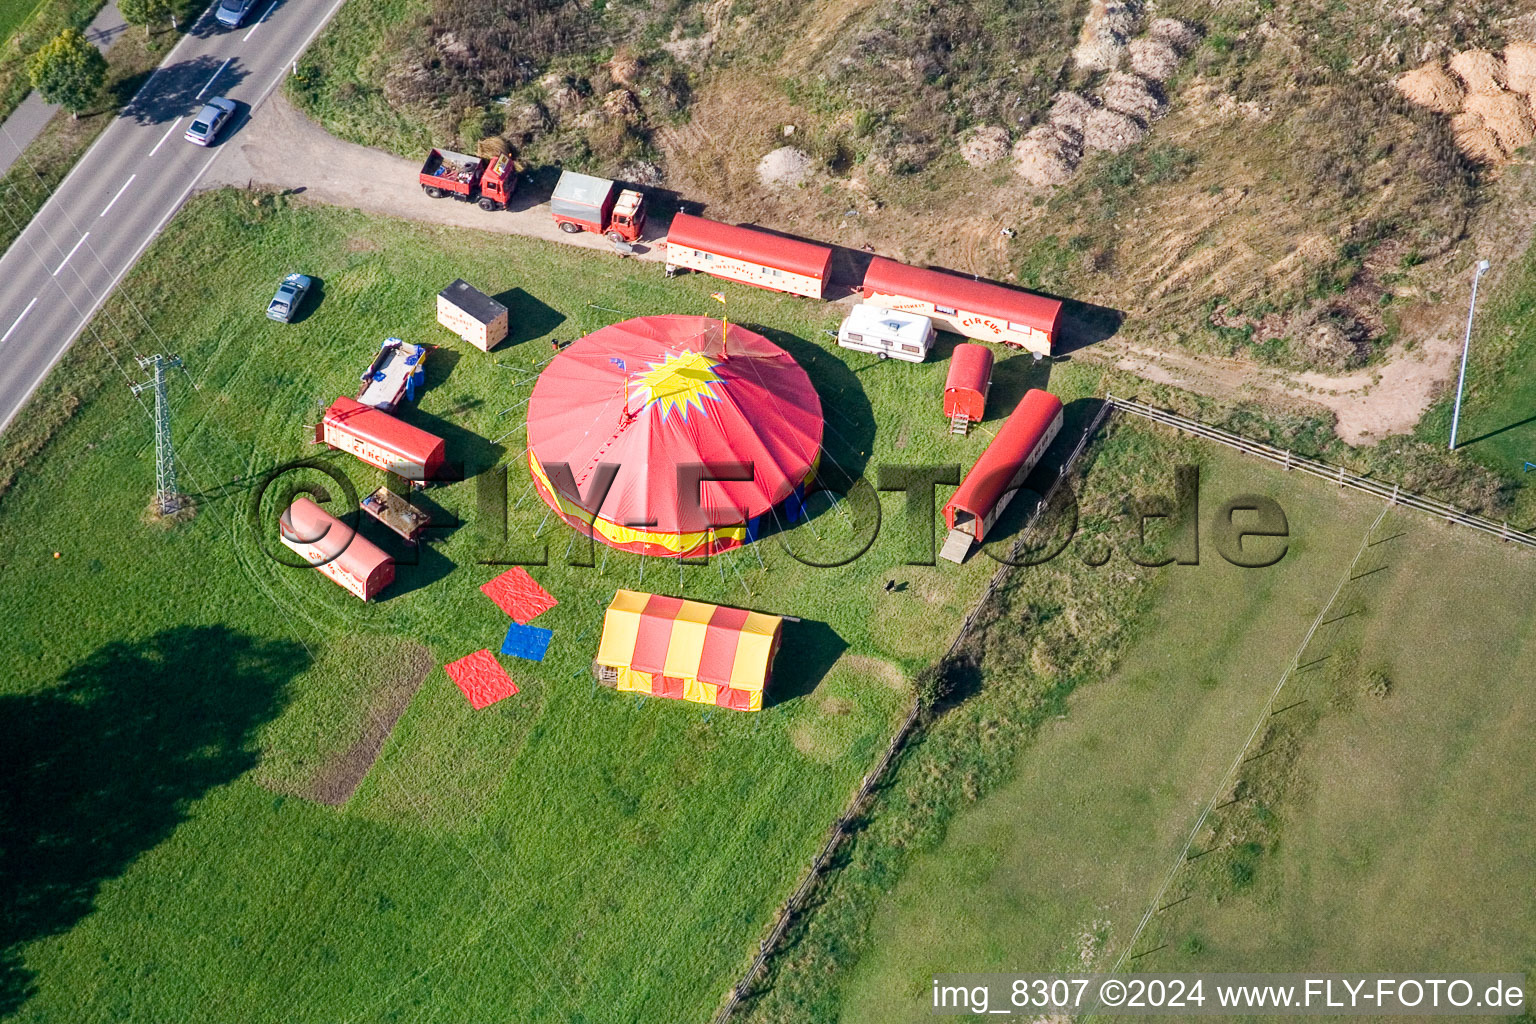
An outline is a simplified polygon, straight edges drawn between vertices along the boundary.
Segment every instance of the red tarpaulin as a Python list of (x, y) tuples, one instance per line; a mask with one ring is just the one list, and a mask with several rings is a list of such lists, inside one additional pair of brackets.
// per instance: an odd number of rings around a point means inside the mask
[[(651, 316), (613, 324), (575, 342), (552, 360), (535, 386), (528, 408), (529, 465), (539, 495), (569, 524), (618, 548), (654, 555), (679, 556), (729, 550), (756, 537), (757, 520), (791, 498), (802, 494), (818, 463), (823, 428), (821, 403), (806, 373), (783, 349), (753, 332), (731, 324), (727, 349), (722, 352), (720, 320), (695, 316)], [(751, 479), (701, 482), (704, 468), (733, 465), (745, 468)], [(599, 467), (605, 463), (618, 468), (605, 497), (598, 495)]]
[(500, 575), (480, 587), (481, 591), (518, 623), (525, 625), (534, 618), (558, 604), (557, 600), (544, 589), (522, 567), (516, 567)]
[(445, 665), (445, 671), (475, 709), (481, 709), (517, 693), (518, 689), (490, 651), (482, 649), (468, 656)]

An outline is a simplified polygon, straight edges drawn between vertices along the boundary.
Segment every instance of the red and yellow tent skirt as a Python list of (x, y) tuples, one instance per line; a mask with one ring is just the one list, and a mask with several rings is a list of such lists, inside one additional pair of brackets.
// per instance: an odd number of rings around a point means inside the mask
[(783, 630), (781, 617), (665, 596), (619, 590), (605, 613), (603, 632), (595, 664), (610, 671), (617, 689), (681, 699), (744, 711), (759, 711)]
[[(716, 527), (697, 532), (673, 533), (621, 525), (591, 512), (557, 493), (538, 460), (530, 449), (527, 457), (532, 481), (539, 496), (565, 523), (582, 534), (592, 536), (617, 549), (654, 557), (694, 558), (727, 552), (757, 539), (761, 517), (755, 517), (743, 523)], [(806, 489), (815, 475), (817, 466), (813, 464), (800, 488), (784, 502), (784, 522), (795, 523), (802, 514)]]

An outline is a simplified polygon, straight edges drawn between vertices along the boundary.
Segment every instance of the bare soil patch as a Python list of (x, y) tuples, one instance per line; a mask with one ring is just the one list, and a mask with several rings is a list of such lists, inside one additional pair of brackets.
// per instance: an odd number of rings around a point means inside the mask
[(329, 757), (320, 767), (313, 782), (301, 796), (329, 806), (339, 806), (346, 803), (369, 772), (398, 720), (433, 667), (434, 660), (430, 649), (415, 645), (382, 672), (373, 691), (360, 734), (348, 748)]

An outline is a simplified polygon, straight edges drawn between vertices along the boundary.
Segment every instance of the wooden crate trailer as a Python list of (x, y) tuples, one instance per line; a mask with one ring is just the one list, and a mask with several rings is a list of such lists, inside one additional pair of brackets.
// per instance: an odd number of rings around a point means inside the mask
[(984, 419), (986, 400), (990, 390), (993, 361), (993, 351), (982, 344), (960, 343), (952, 352), (943, 398), (943, 414), (949, 421), (952, 434), (967, 435), (971, 425)]
[(352, 454), (367, 463), (402, 477), (414, 484), (421, 485), (440, 476), (445, 462), (445, 445), (442, 439), (404, 422), (389, 414), (341, 395), (326, 411), (320, 423), (316, 426), (315, 441)]
[(308, 498), (298, 497), (279, 518), (279, 538), (284, 545), (301, 556), (324, 575), (360, 599), (367, 602), (394, 581), (395, 575), (395, 560), (343, 522), (326, 512)]
[(940, 552), (940, 556), (957, 563), (963, 562), (973, 544), (982, 542), (1012, 498), (1059, 432), (1063, 419), (1063, 405), (1055, 395), (1032, 388), (1022, 399), (946, 504), (943, 511), (950, 532)]
[(912, 267), (881, 257), (874, 257), (866, 271), (862, 285), (863, 300), (890, 308), (930, 316), (938, 327), (967, 337), (1026, 349), (1040, 356), (1051, 354), (1057, 336), (1062, 302), (989, 282), (980, 281), (937, 270)]
[(482, 351), (489, 351), (507, 336), (509, 329), (509, 316), (507, 307), (476, 289), (460, 278), (437, 294), (437, 318), (439, 323)]
[(854, 306), (838, 330), (838, 346), (875, 354), (881, 359), (894, 358), (915, 363), (923, 363), (934, 339), (935, 332), (932, 322), (928, 317), (883, 308), (865, 303)]
[(832, 248), (776, 235), (756, 228), (730, 225), (679, 212), (672, 220), (666, 240), (666, 270), (669, 276), (679, 269), (688, 269), (768, 289), (821, 299), (830, 275)]

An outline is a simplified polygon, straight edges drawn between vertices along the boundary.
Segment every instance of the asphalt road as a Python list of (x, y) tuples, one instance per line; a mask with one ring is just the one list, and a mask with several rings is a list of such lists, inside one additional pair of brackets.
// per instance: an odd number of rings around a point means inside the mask
[[(199, 183), (226, 144), (238, 140), (252, 114), (282, 80), (295, 60), (345, 0), (258, 0), (244, 28), (224, 31), (207, 12), (86, 154), (0, 261), (0, 431), (9, 425), (36, 388), (135, 261)], [(217, 94), (236, 101), (241, 108), (216, 145), (205, 149), (184, 141), (183, 132), (205, 100)], [(187, 267), (186, 274), (217, 273), (216, 268)], [(129, 365), (125, 372), (142, 377), (139, 367)]]

